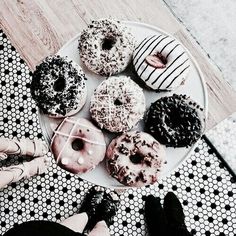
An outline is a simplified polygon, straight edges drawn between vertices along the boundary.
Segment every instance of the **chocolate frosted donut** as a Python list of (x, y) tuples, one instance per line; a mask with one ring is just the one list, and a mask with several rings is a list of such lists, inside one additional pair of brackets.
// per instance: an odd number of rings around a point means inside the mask
[(128, 77), (124, 76), (113, 76), (103, 81), (96, 89), (94, 93), (91, 98), (90, 110), (91, 116), (101, 128), (104, 128), (112, 132), (122, 132), (127, 131), (134, 127), (137, 123), (143, 117), (145, 109), (145, 99), (144, 94), (141, 88), (134, 82)]
[(142, 79), (146, 86), (154, 90), (172, 90), (178, 87), (183, 84), (187, 76), (188, 72), (190, 68), (190, 63), (189, 58), (187, 53), (181, 44), (175, 39), (169, 36), (163, 35), (152, 35), (143, 40), (135, 50), (133, 56), (133, 64), (138, 75)]
[(106, 144), (104, 138), (103, 133), (90, 122), (86, 119), (73, 117), (68, 117), (63, 120), (54, 133), (51, 143), (51, 149), (55, 159), (58, 165), (64, 169), (68, 171), (76, 174), (80, 174), (85, 173), (94, 169), (103, 159), (105, 155), (106, 149)]
[(161, 143), (167, 146), (176, 147), (186, 147), (190, 146), (196, 142), (200, 138), (204, 131), (205, 125), (205, 116), (202, 108), (194, 101), (185, 95), (180, 95), (174, 94), (173, 96), (167, 97), (163, 97), (158, 100), (151, 105), (147, 115), (146, 124), (147, 131), (157, 139)]
[(59, 55), (56, 55), (45, 58), (43, 62), (37, 66), (33, 74), (31, 86), (31, 90), (32, 96), (39, 108), (46, 114), (56, 117), (62, 117), (72, 115), (79, 111), (83, 106), (85, 102), (87, 93), (85, 82), (85, 75), (81, 69), (77, 64), (66, 58), (60, 57)]
[(135, 47), (133, 35), (129, 31), (125, 26), (118, 21), (113, 20), (109, 19), (98, 19), (100, 20), (93, 21), (87, 28), (82, 31), (79, 42), (79, 47), (80, 57), (82, 61), (89, 69), (95, 73), (108, 76), (119, 73), (125, 69), (131, 60), (133, 51)]
[(162, 145), (150, 135), (146, 133), (137, 131), (131, 131), (133, 132), (128, 132), (112, 140), (112, 141), (108, 147), (106, 154), (106, 164), (108, 171), (112, 177), (116, 178), (118, 181), (127, 186), (138, 187), (155, 183), (157, 181), (165, 159), (165, 151)]

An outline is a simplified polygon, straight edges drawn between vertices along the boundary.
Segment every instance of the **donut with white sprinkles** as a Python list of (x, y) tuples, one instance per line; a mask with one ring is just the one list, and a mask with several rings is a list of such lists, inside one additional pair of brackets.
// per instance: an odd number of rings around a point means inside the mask
[(167, 146), (174, 147), (188, 147), (192, 145), (200, 138), (204, 131), (205, 127), (205, 119), (204, 110), (196, 102), (191, 99), (186, 95), (179, 95), (175, 94), (168, 97), (163, 97), (152, 103), (147, 114), (145, 124), (147, 131), (161, 143)]
[(82, 31), (79, 41), (79, 47), (80, 57), (83, 63), (92, 71), (97, 74), (105, 76), (109, 76), (120, 72), (124, 70), (128, 65), (132, 58), (132, 56), (135, 46), (135, 41), (133, 35), (129, 32), (128, 28), (124, 26), (121, 22), (115, 20), (107, 19), (98, 19), (100, 20), (93, 21), (87, 28)]
[(132, 80), (126, 76), (112, 76), (105, 80), (96, 88), (91, 98), (90, 112), (92, 119), (97, 123), (100, 128), (104, 128), (112, 132), (124, 132), (129, 130), (133, 128), (143, 117), (146, 108), (145, 97), (142, 89)]

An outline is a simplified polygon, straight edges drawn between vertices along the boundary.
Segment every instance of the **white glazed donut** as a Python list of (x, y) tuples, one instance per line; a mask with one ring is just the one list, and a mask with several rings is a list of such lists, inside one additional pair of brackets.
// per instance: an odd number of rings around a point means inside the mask
[(39, 108), (45, 113), (56, 118), (68, 116), (72, 115), (76, 113), (82, 108), (85, 103), (87, 94), (87, 90), (85, 82), (85, 75), (79, 65), (74, 62), (66, 57), (62, 57), (58, 55), (47, 57), (36, 67), (32, 77), (31, 89), (31, 93), (33, 98), (36, 102)]
[(121, 183), (127, 186), (138, 187), (155, 183), (158, 179), (163, 165), (165, 160), (165, 150), (161, 144), (150, 135), (144, 132), (135, 131), (131, 131), (124, 134), (112, 140), (110, 144), (107, 149), (106, 156), (106, 161), (108, 172)]
[(90, 122), (83, 118), (68, 117), (63, 120), (54, 133), (51, 143), (51, 149), (55, 159), (58, 165), (64, 169), (72, 173), (81, 174), (89, 171), (93, 169), (104, 159), (106, 148), (106, 144), (104, 138), (103, 133)]
[(112, 132), (122, 132), (127, 131), (134, 127), (137, 123), (143, 117), (145, 109), (145, 97), (143, 92), (141, 88), (134, 82), (128, 77), (124, 76), (112, 76), (102, 82), (96, 89), (94, 93), (91, 98), (90, 110), (91, 116), (101, 128), (104, 128)]
[(133, 64), (138, 75), (148, 87), (154, 90), (161, 91), (165, 90), (169, 91), (174, 89), (178, 87), (183, 84), (186, 78), (190, 68), (190, 61), (188, 55), (186, 51), (180, 43), (175, 39), (169, 36), (163, 35), (152, 35), (143, 40), (135, 50), (133, 56)]
[(89, 69), (95, 73), (108, 76), (119, 73), (125, 69), (131, 60), (134, 49), (135, 48), (134, 37), (124, 25), (118, 21), (109, 19), (98, 19), (100, 20), (93, 21), (87, 28), (82, 31), (79, 42), (79, 47), (80, 57), (82, 61)]

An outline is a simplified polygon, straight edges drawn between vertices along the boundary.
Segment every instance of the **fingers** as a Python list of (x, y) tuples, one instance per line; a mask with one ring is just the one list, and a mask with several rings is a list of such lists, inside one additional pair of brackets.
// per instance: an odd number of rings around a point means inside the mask
[(146, 197), (145, 202), (145, 214), (146, 222), (148, 230), (150, 236), (158, 235), (162, 236), (166, 235), (167, 225), (167, 223), (163, 208), (162, 207), (160, 201), (160, 199), (153, 196), (154, 195), (150, 195)]

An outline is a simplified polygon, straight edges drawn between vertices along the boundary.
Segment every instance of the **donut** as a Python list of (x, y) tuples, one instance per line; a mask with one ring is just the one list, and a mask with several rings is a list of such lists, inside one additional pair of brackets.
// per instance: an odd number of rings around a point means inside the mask
[(139, 187), (152, 184), (158, 181), (163, 165), (165, 162), (165, 150), (162, 145), (149, 134), (144, 132), (134, 131), (130, 131), (112, 140), (107, 149), (106, 154), (106, 166), (108, 171), (110, 175), (126, 186), (135, 187)]
[(185, 81), (190, 68), (190, 61), (188, 55), (186, 51), (180, 43), (175, 39), (169, 36), (163, 35), (151, 35), (142, 41), (139, 45), (135, 50), (133, 56), (133, 64), (136, 72), (141, 79), (145, 84), (148, 88), (158, 91), (170, 91), (175, 89), (181, 85)]
[(57, 118), (58, 117), (70, 116), (76, 113), (82, 108), (85, 103), (86, 99), (87, 91), (85, 83), (85, 75), (79, 65), (75, 63), (67, 58), (62, 57), (58, 55), (54, 55), (45, 58), (42, 63), (38, 65), (33, 73), (31, 87), (31, 94), (37, 105), (44, 113)]
[(133, 35), (129, 32), (128, 28), (118, 21), (109, 19), (98, 19), (100, 20), (93, 21), (87, 28), (82, 31), (79, 41), (79, 47), (78, 45), (81, 60), (90, 70), (97, 74), (104, 76), (108, 76), (119, 73), (124, 70), (131, 61), (133, 52), (135, 48), (135, 41)]
[(83, 118), (66, 117), (60, 124), (54, 133), (51, 143), (51, 149), (57, 164), (62, 168), (72, 173), (76, 174), (80, 174), (88, 172), (94, 169), (104, 158), (106, 150), (106, 145), (103, 133), (97, 128), (89, 121)]
[(143, 117), (145, 109), (145, 99), (144, 94), (141, 88), (127, 76), (112, 76), (102, 82), (96, 89), (91, 97), (90, 112), (92, 119), (97, 123), (100, 128), (103, 128), (112, 132), (124, 132), (129, 130), (135, 126), (139, 120)]
[(205, 128), (205, 117), (203, 109), (196, 102), (191, 99), (186, 95), (182, 95), (173, 94), (175, 95), (163, 97), (156, 101), (157, 102), (152, 103), (147, 114), (145, 125), (148, 133), (149, 133), (161, 143), (167, 146), (174, 147), (188, 147), (195, 143), (199, 139), (203, 133)]

